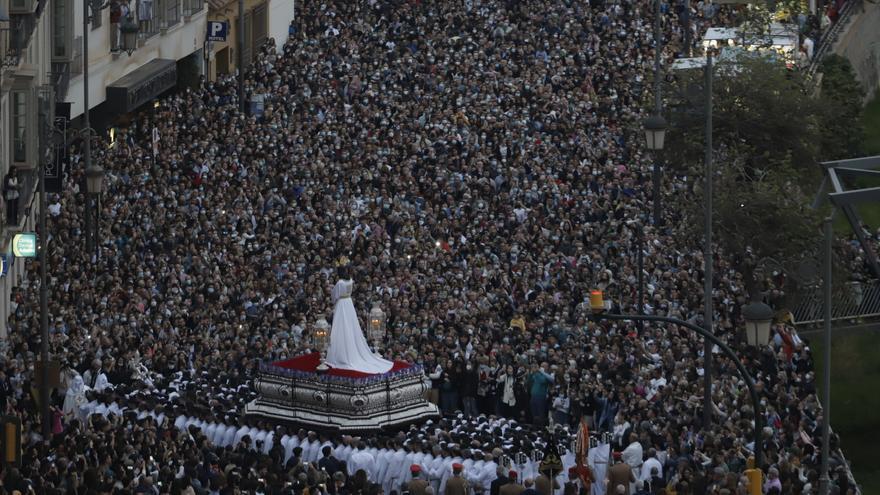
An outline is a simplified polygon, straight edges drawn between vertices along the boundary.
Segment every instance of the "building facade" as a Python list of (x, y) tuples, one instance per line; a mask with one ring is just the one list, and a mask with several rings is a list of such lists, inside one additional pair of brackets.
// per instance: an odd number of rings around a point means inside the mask
[[(35, 230), (36, 208), (34, 201), (41, 147), (45, 146), (45, 135), (41, 135), (40, 126), (49, 125), (54, 104), (52, 85), (54, 76), (50, 52), (52, 28), (49, 9), (50, 0), (0, 0), (0, 171), (3, 177), (3, 200), (0, 204), (0, 243), (3, 247), (0, 257), (2, 268), (0, 278), (0, 339), (6, 336), (6, 318), (10, 310), (10, 295), (24, 274), (24, 262), (20, 260), (16, 263), (11, 254), (11, 239), (18, 232)], [(6, 188), (8, 174), (14, 174), (18, 183), (14, 199)]]
[[(87, 65), (89, 73), (89, 107), (111, 117), (131, 112), (176, 85), (176, 71), (169, 67), (191, 56), (200, 61), (205, 39), (207, 12), (203, 0), (111, 0), (90, 7), (88, 54), (84, 57), (83, 37), (84, 0), (53, 0), (54, 19), (52, 45), (53, 63), (66, 65), (64, 100), (70, 103), (70, 119), (76, 119), (83, 114), (83, 67)], [(135, 46), (126, 46), (122, 26), (127, 21), (138, 27)], [(114, 92), (108, 88), (123, 88), (126, 98), (108, 98)]]
[(290, 23), (294, 19), (296, 7), (295, 0), (208, 0), (208, 19), (212, 21), (226, 22), (228, 26), (228, 35), (226, 41), (209, 42), (207, 75), (212, 80), (219, 74), (235, 74), (238, 66), (238, 39), (240, 31), (239, 14), (239, 1), (244, 1), (244, 62), (247, 66), (252, 58), (254, 51), (269, 39), (274, 39), (276, 48), (280, 50), (288, 38)]

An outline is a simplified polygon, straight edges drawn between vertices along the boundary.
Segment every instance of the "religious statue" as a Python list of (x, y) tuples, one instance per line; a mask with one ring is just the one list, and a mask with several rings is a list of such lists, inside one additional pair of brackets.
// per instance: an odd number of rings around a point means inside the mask
[(326, 364), (332, 368), (350, 370), (366, 373), (384, 373), (392, 369), (393, 363), (374, 354), (370, 349), (359, 323), (352, 299), (354, 282), (348, 275), (347, 260), (341, 260), (337, 268), (340, 280), (336, 282), (331, 294), (334, 305), (334, 309), (329, 348), (327, 352)]

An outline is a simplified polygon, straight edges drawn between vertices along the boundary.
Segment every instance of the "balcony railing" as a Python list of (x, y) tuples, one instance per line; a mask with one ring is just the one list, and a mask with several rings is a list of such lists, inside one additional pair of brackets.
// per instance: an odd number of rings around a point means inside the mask
[(204, 9), (204, 0), (182, 0), (183, 10), (183, 16), (190, 16), (194, 15), (200, 11)]
[(9, 21), (0, 22), (0, 63), (3, 67), (10, 66), (17, 66), (25, 52), (40, 18), (49, 0), (40, 0), (36, 2), (26, 1), (10, 4)]
[(162, 27), (169, 28), (180, 22), (180, 4), (179, 0), (164, 0), (162, 3), (164, 7), (163, 12)]

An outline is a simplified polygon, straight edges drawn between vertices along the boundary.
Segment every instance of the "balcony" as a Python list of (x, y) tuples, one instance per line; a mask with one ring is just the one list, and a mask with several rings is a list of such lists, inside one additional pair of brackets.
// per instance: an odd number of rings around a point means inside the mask
[(10, 0), (10, 16), (0, 18), (0, 64), (3, 68), (10, 67), (17, 67), (20, 63), (38, 23), (40, 17), (49, 1), (47, 0)]
[(204, 0), (182, 0), (183, 11), (184, 21), (187, 22), (189, 21), (191, 17), (204, 9)]

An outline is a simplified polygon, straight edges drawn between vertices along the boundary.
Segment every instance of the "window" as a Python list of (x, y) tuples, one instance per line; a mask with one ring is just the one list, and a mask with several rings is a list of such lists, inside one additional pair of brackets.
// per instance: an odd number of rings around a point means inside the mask
[(25, 91), (12, 91), (12, 121), (11, 123), (13, 162), (26, 162), (28, 157), (28, 115), (27, 111), (28, 103), (28, 93)]
[(268, 34), (267, 27), (267, 5), (264, 3), (255, 7), (253, 11), (252, 22), (252, 48), (256, 53), (267, 39)]
[(163, 27), (170, 27), (178, 23), (180, 19), (179, 10), (179, 0), (163, 0)]
[(71, 0), (53, 0), (52, 4), (52, 56), (56, 59), (63, 59), (60, 61), (67, 61), (71, 56), (71, 46), (73, 42), (71, 29), (72, 21)]
[(240, 67), (238, 71), (242, 71), (251, 64), (253, 50), (252, 43), (252, 16), (251, 12), (246, 12), (244, 20), (244, 28), (243, 33), (244, 41), (243, 45), (244, 49), (242, 55), (243, 62), (245, 67)]

